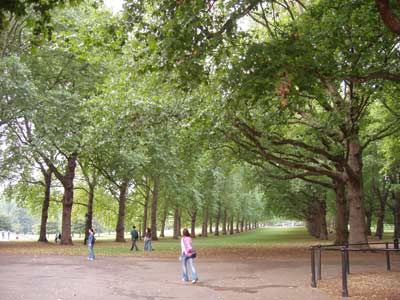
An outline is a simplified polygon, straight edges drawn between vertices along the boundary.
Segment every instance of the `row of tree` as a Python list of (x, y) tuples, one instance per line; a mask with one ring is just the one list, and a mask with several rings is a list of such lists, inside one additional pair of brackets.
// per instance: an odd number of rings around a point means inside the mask
[[(49, 18), (44, 19), (38, 2), (21, 0), (27, 10), (20, 13), (7, 9), (2, 10), (0, 77), (1, 105), (2, 178), (12, 183), (13, 195), (24, 205), (37, 210), (40, 202), (41, 228), (39, 241), (46, 241), (46, 228), (51, 200), (62, 203), (62, 244), (71, 244), (72, 207), (78, 216), (86, 215), (86, 229), (92, 226), (93, 215), (107, 225), (116, 221), (116, 241), (124, 241), (125, 222), (140, 223), (142, 230), (149, 226), (156, 233), (172, 220), (176, 238), (182, 225), (190, 225), (193, 236), (197, 225), (202, 224), (202, 235), (213, 232), (240, 231), (268, 216), (277, 215), (306, 220), (311, 233), (320, 238), (327, 238), (326, 213), (335, 215), (336, 242), (366, 243), (373, 218), (378, 226), (377, 234), (382, 237), (385, 214), (389, 213), (395, 225), (395, 236), (399, 235), (400, 222), (399, 161), (398, 153), (400, 104), (397, 100), (399, 76), (399, 36), (386, 28), (381, 18), (383, 11), (366, 0), (348, 1), (125, 1), (123, 14), (113, 15), (95, 1), (73, 1), (76, 6), (64, 8), (56, 5), (47, 11)], [(41, 183), (41, 189), (32, 188), (33, 183)], [(399, 9), (395, 6), (387, 8), (395, 12)]]

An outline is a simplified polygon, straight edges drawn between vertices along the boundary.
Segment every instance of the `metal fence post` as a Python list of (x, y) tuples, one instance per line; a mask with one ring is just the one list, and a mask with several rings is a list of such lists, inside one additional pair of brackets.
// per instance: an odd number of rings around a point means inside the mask
[(342, 296), (343, 298), (348, 297), (347, 278), (347, 257), (346, 252), (348, 252), (346, 248), (344, 246), (341, 250), (342, 264)]
[(318, 262), (317, 275), (317, 279), (319, 280), (323, 279), (321, 277), (321, 263), (322, 265), (321, 258), (321, 254), (322, 250), (320, 244), (318, 247)]
[(389, 246), (387, 241), (385, 244), (386, 244), (386, 252), (385, 250), (386, 254), (387, 270), (388, 271), (392, 270), (391, 269), (390, 256)]
[[(345, 251), (346, 264), (346, 268), (347, 274), (350, 274), (350, 266), (349, 255), (349, 251)], [(347, 249), (349, 248), (349, 244), (347, 243), (345, 243), (345, 248)]]
[(311, 255), (311, 271), (312, 275), (311, 280), (311, 286), (312, 288), (316, 288), (317, 286), (316, 282), (315, 269), (315, 253), (313, 245), (310, 249)]

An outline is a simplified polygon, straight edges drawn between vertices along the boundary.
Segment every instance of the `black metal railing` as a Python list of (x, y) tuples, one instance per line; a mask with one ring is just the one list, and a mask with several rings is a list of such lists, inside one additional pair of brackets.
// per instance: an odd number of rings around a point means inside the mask
[[(356, 244), (334, 245), (318, 245), (310, 247), (311, 253), (311, 287), (316, 288), (317, 286), (317, 280), (322, 280), (322, 251), (341, 251), (342, 273), (342, 297), (346, 299), (349, 295), (347, 286), (347, 282), (348, 274), (350, 274), (350, 265), (349, 252), (386, 252), (386, 267), (387, 271), (391, 271), (391, 261), (390, 252), (400, 252), (398, 239), (396, 239), (392, 242), (382, 242), (360, 243)], [(377, 247), (369, 248), (355, 248), (358, 246), (370, 246), (372, 245), (385, 245), (384, 248)]]

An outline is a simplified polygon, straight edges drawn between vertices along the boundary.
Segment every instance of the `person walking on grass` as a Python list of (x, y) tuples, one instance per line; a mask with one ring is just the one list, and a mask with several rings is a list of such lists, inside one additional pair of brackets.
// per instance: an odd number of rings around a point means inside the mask
[(94, 251), (93, 246), (94, 248), (95, 239), (94, 235), (94, 231), (91, 227), (89, 230), (89, 234), (87, 243), (88, 245), (89, 255), (88, 260), (94, 260), (95, 258)]
[(137, 244), (138, 236), (139, 236), (135, 226), (133, 226), (131, 231), (131, 235), (132, 245), (130, 250), (132, 251), (135, 248), (136, 251), (140, 250), (138, 249)]
[(187, 265), (189, 265), (190, 270), (191, 274), (192, 284), (196, 283), (198, 281), (198, 277), (194, 266), (194, 258), (196, 257), (196, 253), (194, 249), (193, 248), (192, 239), (189, 232), (187, 228), (183, 228), (183, 236), (181, 240), (181, 254), (180, 259), (182, 267), (183, 273), (183, 281), (188, 282), (189, 280)]
[(153, 251), (152, 244), (152, 230), (149, 228), (148, 227), (145, 234), (144, 243), (144, 251)]

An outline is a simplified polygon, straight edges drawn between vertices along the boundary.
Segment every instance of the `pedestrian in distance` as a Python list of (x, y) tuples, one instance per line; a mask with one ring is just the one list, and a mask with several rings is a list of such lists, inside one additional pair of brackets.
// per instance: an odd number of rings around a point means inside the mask
[(152, 231), (149, 227), (148, 229), (147, 227), (144, 240), (144, 251), (153, 251), (152, 244)]
[(191, 274), (192, 284), (195, 284), (198, 280), (197, 272), (196, 271), (194, 265), (194, 259), (196, 256), (196, 252), (193, 247), (192, 239), (189, 232), (187, 228), (183, 228), (183, 235), (181, 239), (181, 254), (180, 259), (182, 267), (183, 275), (183, 281), (187, 282), (189, 281), (188, 270), (188, 264)]
[(94, 234), (95, 234), (93, 229), (91, 227), (89, 230), (89, 234), (87, 242), (89, 254), (88, 260), (93, 260), (95, 259), (94, 248), (93, 250), (96, 238), (95, 240)]
[(136, 252), (137, 251), (139, 250), (137, 246), (137, 241), (139, 236), (135, 226), (133, 226), (131, 231), (131, 235), (132, 245), (130, 250), (132, 251), (135, 247)]

